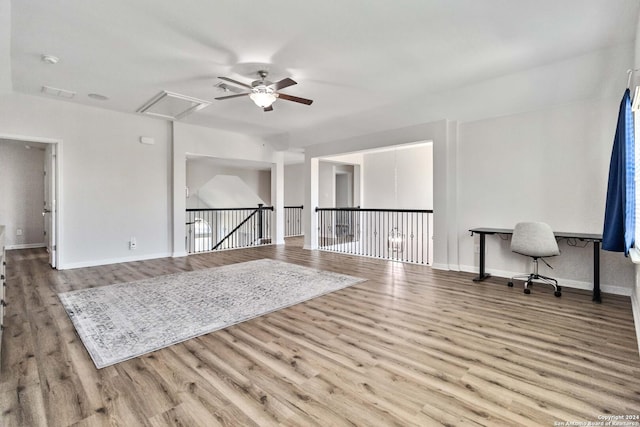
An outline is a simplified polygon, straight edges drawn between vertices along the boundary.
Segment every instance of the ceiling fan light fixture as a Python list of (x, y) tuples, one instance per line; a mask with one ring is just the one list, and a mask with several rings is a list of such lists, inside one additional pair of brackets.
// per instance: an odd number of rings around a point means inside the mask
[(277, 97), (273, 88), (268, 87), (264, 85), (258, 85), (260, 86), (253, 87), (249, 96), (258, 107), (265, 108), (269, 107), (276, 101)]

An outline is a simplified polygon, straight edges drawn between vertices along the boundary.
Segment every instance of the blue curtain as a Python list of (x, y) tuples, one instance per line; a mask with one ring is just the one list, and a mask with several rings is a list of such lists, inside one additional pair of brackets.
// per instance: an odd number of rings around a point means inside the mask
[(620, 105), (618, 121), (613, 146), (610, 164), (602, 248), (609, 251), (624, 252), (626, 256), (634, 243), (635, 229), (635, 158), (633, 117), (631, 107), (630, 90), (626, 89)]

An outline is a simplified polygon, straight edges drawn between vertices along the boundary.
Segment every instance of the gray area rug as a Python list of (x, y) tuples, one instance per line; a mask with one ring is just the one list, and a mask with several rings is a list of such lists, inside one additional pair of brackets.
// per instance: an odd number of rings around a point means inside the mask
[(174, 274), (131, 282), (60, 293), (58, 296), (97, 368), (102, 368), (217, 330), (359, 283), (365, 279), (305, 267), (268, 259), (253, 261), (196, 271)]

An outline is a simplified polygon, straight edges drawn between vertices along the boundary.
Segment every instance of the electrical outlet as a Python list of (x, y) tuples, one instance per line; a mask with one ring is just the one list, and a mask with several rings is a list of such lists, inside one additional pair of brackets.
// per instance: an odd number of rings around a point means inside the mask
[(129, 249), (132, 250), (136, 249), (137, 245), (136, 239), (135, 237), (131, 237), (129, 243)]
[(479, 244), (475, 244), (474, 247), (474, 252), (475, 254), (479, 254), (480, 252), (480, 246)]
[(23, 230), (22, 228), (18, 228), (16, 231), (16, 235), (18, 236), (22, 236), (23, 234)]

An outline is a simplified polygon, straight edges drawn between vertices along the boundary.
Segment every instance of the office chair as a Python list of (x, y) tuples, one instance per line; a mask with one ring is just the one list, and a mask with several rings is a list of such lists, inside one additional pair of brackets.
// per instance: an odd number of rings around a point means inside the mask
[(511, 245), (512, 252), (533, 258), (533, 272), (529, 274), (518, 275), (511, 278), (508, 284), (509, 288), (514, 286), (513, 280), (524, 280), (524, 294), (530, 294), (533, 280), (539, 280), (553, 286), (555, 291), (554, 294), (557, 298), (561, 296), (561, 289), (556, 279), (538, 274), (538, 259), (542, 259), (544, 263), (551, 267), (543, 258), (559, 255), (560, 253), (556, 239), (552, 230), (548, 224), (540, 222), (522, 222), (515, 225)]

